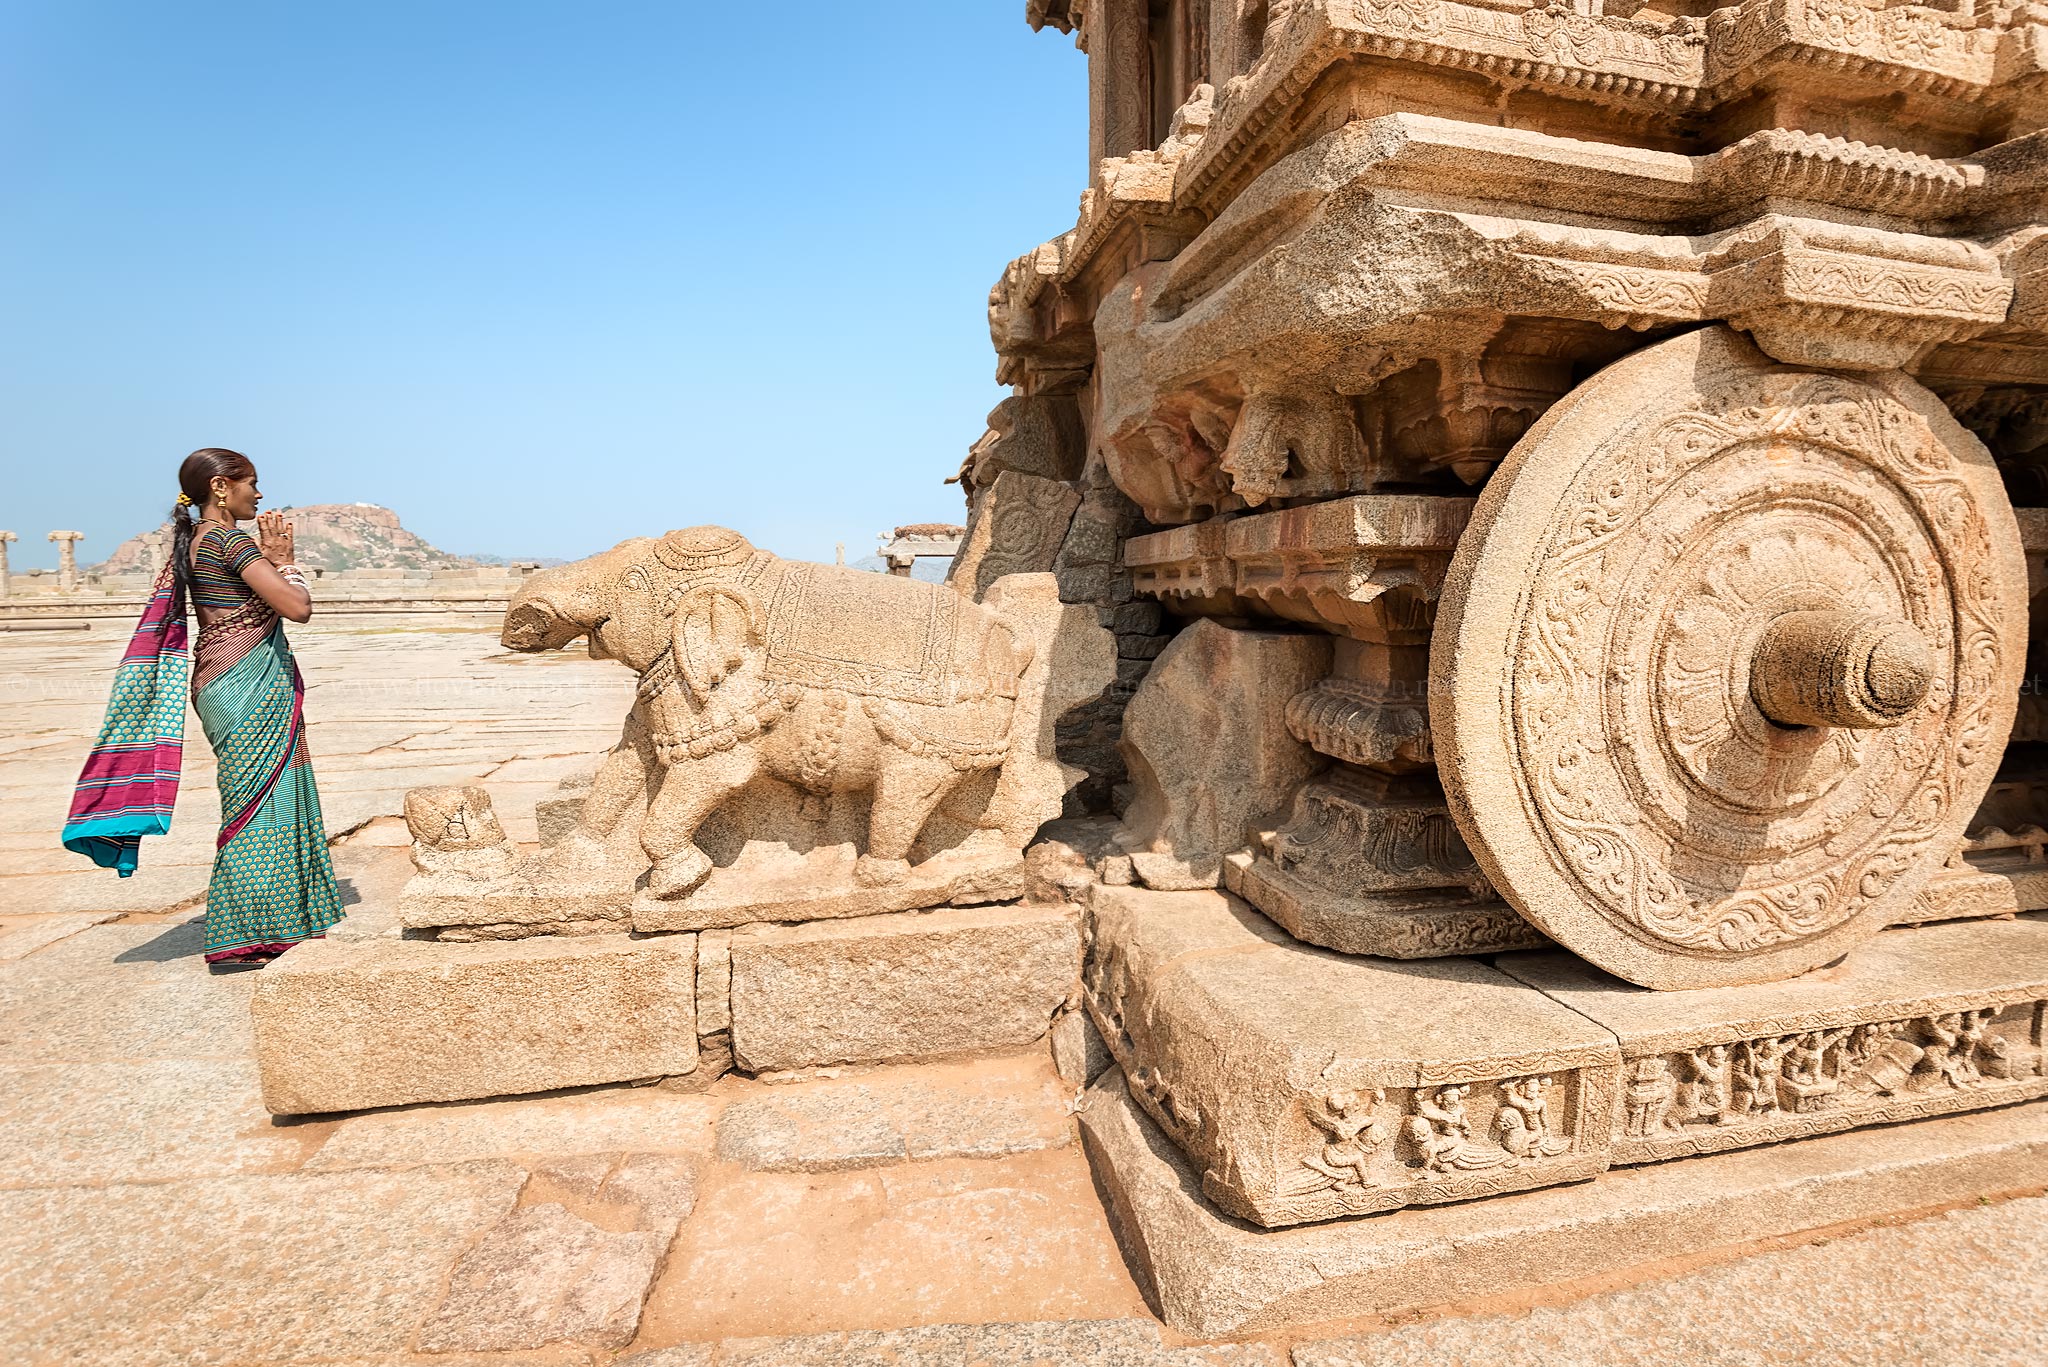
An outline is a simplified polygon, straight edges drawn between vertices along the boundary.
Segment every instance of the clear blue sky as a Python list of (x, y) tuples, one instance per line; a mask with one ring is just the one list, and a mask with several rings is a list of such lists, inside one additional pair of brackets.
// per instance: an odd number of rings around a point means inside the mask
[(985, 295), (1007, 260), (1070, 227), (1086, 175), (1085, 58), (1060, 34), (1028, 30), (1021, 0), (902, 0), (886, 5), (540, 0), (0, 0), (0, 525), (18, 532), (17, 567), (55, 564), (48, 529), (81, 529), (88, 564), (169, 510), (178, 459), (201, 444), (234, 446), (258, 461), (269, 505), (364, 500), (396, 507), (407, 525), (448, 551), (572, 557), (670, 526), (722, 522), (785, 554), (828, 560), (840, 540), (855, 559), (892, 523), (960, 518), (958, 487), (945, 485), (996, 399)]

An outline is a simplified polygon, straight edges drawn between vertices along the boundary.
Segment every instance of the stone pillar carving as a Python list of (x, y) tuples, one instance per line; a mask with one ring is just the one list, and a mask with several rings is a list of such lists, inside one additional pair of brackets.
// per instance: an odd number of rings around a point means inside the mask
[(59, 590), (63, 592), (75, 592), (78, 587), (78, 578), (75, 549), (76, 543), (83, 539), (83, 532), (58, 530), (50, 532), (47, 539), (59, 545)]
[(1090, 164), (1091, 185), (1098, 179), (1102, 160), (1154, 146), (1151, 129), (1152, 100), (1147, 6), (1140, 0), (1099, 0), (1086, 8), (1078, 41), (1089, 56), (1091, 131)]
[(11, 593), (11, 581), (8, 560), (8, 544), (18, 540), (17, 535), (11, 531), (0, 530), (0, 598), (6, 598)]

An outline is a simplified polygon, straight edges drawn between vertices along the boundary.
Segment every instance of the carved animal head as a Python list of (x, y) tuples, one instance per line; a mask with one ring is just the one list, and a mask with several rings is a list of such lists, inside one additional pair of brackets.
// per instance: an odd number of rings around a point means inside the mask
[[(506, 611), (500, 643), (511, 651), (534, 652), (558, 649), (602, 625), (611, 613), (620, 572), (626, 567), (623, 554), (637, 542), (629, 540), (610, 551), (570, 564), (537, 572), (523, 582)], [(637, 544), (648, 544), (644, 537)]]
[(519, 590), (506, 613), (500, 642), (509, 649), (528, 652), (556, 649), (588, 634), (593, 657), (617, 659), (644, 671), (672, 643), (691, 689), (700, 695), (737, 666), (746, 644), (759, 641), (762, 613), (749, 591), (733, 582), (760, 554), (741, 534), (721, 527), (699, 526), (670, 532), (659, 538), (634, 538), (594, 557), (532, 575)]

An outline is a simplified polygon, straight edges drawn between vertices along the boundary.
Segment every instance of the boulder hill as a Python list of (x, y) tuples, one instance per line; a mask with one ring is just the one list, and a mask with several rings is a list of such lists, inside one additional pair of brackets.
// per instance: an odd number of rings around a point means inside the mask
[[(297, 561), (303, 566), (331, 572), (357, 568), (450, 569), (477, 565), (482, 561), (443, 552), (402, 526), (395, 511), (372, 504), (358, 503), (279, 508), (294, 525)], [(123, 542), (95, 571), (108, 574), (140, 570), (144, 564), (144, 536), (138, 535)], [(168, 531), (168, 521), (156, 530)]]

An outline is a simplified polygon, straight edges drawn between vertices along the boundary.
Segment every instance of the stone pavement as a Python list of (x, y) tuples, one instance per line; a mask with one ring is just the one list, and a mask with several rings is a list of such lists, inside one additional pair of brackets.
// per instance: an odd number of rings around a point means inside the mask
[[(177, 836), (154, 844), (134, 880), (75, 869), (54, 836), (119, 640), (0, 636), (0, 848), (0, 1362), (88, 1367), (402, 1367), (530, 1367), (1100, 1363), (1147, 1367), (1661, 1363), (2011, 1364), (2048, 1362), (2048, 1201), (2033, 1196), (1727, 1260), (1651, 1269), (1635, 1284), (1530, 1292), (1488, 1303), (1220, 1344), (1187, 1343), (1158, 1327), (1120, 1257), (1074, 1132), (1074, 1095), (1043, 1050), (949, 1063), (723, 1080), (699, 1090), (623, 1086), (278, 1123), (258, 1103), (247, 1009), (253, 975), (208, 976), (197, 918), (214, 815), (203, 739), (195, 744)], [(317, 628), (297, 632), (339, 873), (361, 899), (388, 896), (410, 872), (396, 812), (406, 786), (490, 779), (509, 828), (531, 841), (530, 802), (607, 741), (630, 677), (576, 657), (506, 658), (486, 633)]]

